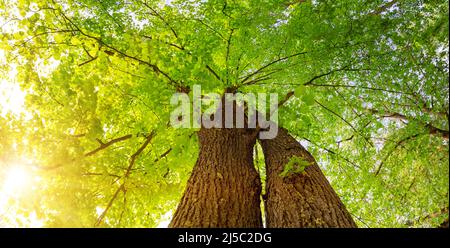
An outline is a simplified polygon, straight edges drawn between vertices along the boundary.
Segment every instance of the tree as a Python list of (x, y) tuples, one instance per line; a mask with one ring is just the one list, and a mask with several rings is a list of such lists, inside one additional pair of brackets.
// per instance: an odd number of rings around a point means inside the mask
[[(202, 127), (198, 132), (200, 147), (199, 156), (187, 184), (185, 192), (171, 222), (170, 227), (263, 227), (260, 208), (261, 183), (260, 178), (253, 164), (253, 147), (256, 141), (257, 133), (255, 129), (249, 129), (247, 123), (247, 128), (227, 128), (208, 128)], [(219, 107), (215, 113), (223, 115), (221, 121), (224, 126), (225, 118), (223, 108)], [(233, 109), (238, 108), (234, 101)], [(236, 114), (234, 110), (233, 115), (236, 120)]]
[(252, 148), (256, 140), (255, 137), (246, 137), (245, 130), (239, 129), (206, 129), (202, 128), (199, 132), (200, 142), (200, 154), (191, 176), (187, 184), (185, 192), (171, 222), (171, 227), (262, 227), (260, 203), (261, 182), (252, 162)]
[[(251, 155), (269, 201), (276, 200), (271, 184), (308, 180), (295, 165), (302, 164), (306, 172), (321, 178), (317, 185), (328, 185), (318, 169), (323, 171), (332, 187), (326, 186), (330, 201), (347, 221), (326, 220), (326, 226), (342, 223), (353, 226), (343, 204), (359, 226), (394, 227), (416, 226), (438, 226), (449, 216), (445, 214), (425, 219), (419, 217), (448, 207), (448, 1), (261, 1), (179, 1), (65, 0), (43, 1), (19, 0), (0, 2), (2, 35), (0, 46), (2, 79), (0, 133), (0, 159), (3, 177), (8, 177), (9, 166), (20, 164), (37, 180), (27, 196), (13, 201), (2, 219), (9, 225), (29, 225), (19, 221), (36, 216), (48, 226), (158, 226), (162, 220), (176, 214), (172, 226), (260, 226), (257, 174), (252, 168)], [(263, 149), (241, 136), (242, 130), (175, 129), (168, 124), (171, 112), (170, 99), (174, 93), (192, 93), (193, 85), (201, 85), (203, 94), (211, 92), (274, 93), (279, 95), (278, 125), (287, 131), (282, 140), (261, 141)], [(226, 179), (239, 168), (252, 179), (235, 178), (236, 187), (251, 189), (239, 191), (239, 195), (229, 195), (223, 190), (214, 197), (230, 199), (224, 206), (210, 207), (210, 217), (188, 217), (198, 222), (187, 223), (183, 208), (202, 208), (211, 202), (201, 201), (195, 206), (192, 196), (199, 189), (211, 192), (213, 185), (208, 183), (217, 171)], [(313, 159), (299, 146), (282, 157), (269, 151), (295, 140), (310, 152), (318, 163), (308, 166), (301, 161)], [(231, 210), (248, 212), (245, 218), (224, 223), (225, 209), (236, 202), (229, 197), (246, 199)], [(211, 141), (225, 142), (224, 137), (231, 137), (234, 144), (245, 144), (238, 151), (232, 146), (214, 147)], [(205, 147), (215, 148), (213, 153), (222, 155), (219, 162), (204, 151)], [(269, 203), (263, 210), (270, 226)], [(297, 205), (291, 209), (292, 216), (299, 213)], [(228, 186), (230, 181), (224, 180), (220, 188)], [(249, 208), (242, 208), (242, 202), (249, 202)], [(264, 150), (267, 167), (260, 155)], [(22, 98), (23, 109), (17, 109)], [(175, 211), (181, 197), (181, 208)]]

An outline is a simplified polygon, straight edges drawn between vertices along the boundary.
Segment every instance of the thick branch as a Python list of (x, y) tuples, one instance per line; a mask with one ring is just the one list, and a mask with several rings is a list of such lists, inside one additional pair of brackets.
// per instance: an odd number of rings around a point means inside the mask
[[(229, 59), (231, 43), (232, 36), (234, 32), (234, 29), (231, 29), (229, 36), (227, 40), (226, 58), (226, 81), (227, 85), (229, 81)], [(226, 3), (225, 1), (225, 5), (226, 7)]]
[(92, 58), (86, 61), (79, 64), (78, 66), (80, 66), (80, 67), (93, 61), (97, 59), (97, 57), (93, 57), (95, 58)]
[(438, 135), (442, 137), (443, 139), (448, 140), (449, 140), (449, 132), (448, 130), (444, 130), (433, 126), (434, 125), (428, 124), (425, 125), (425, 127), (430, 131), (428, 132), (432, 135)]
[[(420, 217), (414, 220), (408, 220), (406, 223), (406, 225), (410, 226), (416, 224), (414, 223), (419, 223), (419, 224), (424, 221), (442, 216), (444, 214), (448, 214), (449, 210), (449, 208), (448, 207), (444, 207), (439, 210), (433, 213), (428, 214), (425, 216)], [(445, 227), (448, 228), (448, 218), (442, 222), (438, 227), (445, 228)]]
[(449, 228), (449, 218), (445, 219), (440, 225), (439, 228)]
[(83, 173), (82, 176), (103, 176), (105, 175), (117, 178), (120, 178), (121, 176), (115, 174), (107, 173), (103, 173), (89, 172), (85, 172), (87, 173)]
[(137, 158), (148, 145), (151, 141), (156, 133), (155, 131), (152, 131), (147, 137), (145, 142), (143, 144), (130, 158), (130, 162), (125, 174), (124, 177), (128, 177), (134, 165)]
[(106, 214), (111, 207), (114, 201), (117, 197), (120, 192), (125, 190), (124, 184), (121, 184), (117, 190), (115, 192), (113, 196), (108, 203), (105, 209), (102, 213), (98, 218), (97, 221), (94, 226), (96, 227), (101, 224), (106, 215)]
[[(416, 121), (426, 129), (428, 130), (429, 134), (434, 135), (440, 136), (445, 140), (449, 140), (449, 131), (447, 130), (441, 129), (432, 125), (431, 123), (424, 123), (419, 121), (412, 117), (399, 113), (395, 112), (390, 112), (392, 113), (382, 113), (384, 114), (379, 117), (385, 118), (389, 118), (407, 121)], [(370, 113), (376, 114), (380, 113), (380, 111), (375, 109), (367, 109)]]
[(86, 157), (91, 156), (100, 151), (107, 148), (108, 147), (118, 142), (126, 140), (131, 138), (132, 136), (133, 135), (129, 134), (124, 136), (108, 141), (110, 142), (104, 143), (100, 141), (99, 140), (100, 145), (99, 147), (92, 151), (85, 154)]

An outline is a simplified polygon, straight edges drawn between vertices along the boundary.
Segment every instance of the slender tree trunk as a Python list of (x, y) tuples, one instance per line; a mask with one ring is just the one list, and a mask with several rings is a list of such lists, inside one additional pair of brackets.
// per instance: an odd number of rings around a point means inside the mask
[(261, 182), (259, 176), (254, 167), (252, 149), (256, 141), (256, 136), (245, 129), (224, 129), (209, 129), (201, 128), (199, 132), (200, 150), (199, 156), (187, 185), (182, 199), (169, 226), (174, 227), (262, 227), (262, 221), (260, 207)]
[[(321, 171), (311, 154), (284, 129), (280, 128), (276, 138), (269, 140), (261, 140), (261, 144), (264, 152), (266, 167), (267, 178), (266, 183), (266, 227), (357, 227), (349, 213)], [(283, 177), (279, 176), (292, 156), (296, 156), (312, 163), (303, 172)]]

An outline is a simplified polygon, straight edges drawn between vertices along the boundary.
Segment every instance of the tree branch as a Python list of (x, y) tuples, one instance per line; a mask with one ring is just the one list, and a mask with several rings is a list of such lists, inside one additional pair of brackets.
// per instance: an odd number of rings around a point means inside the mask
[(241, 85), (242, 86), (246, 86), (258, 83), (258, 82), (270, 79), (270, 77), (269, 76), (276, 73), (280, 71), (282, 71), (282, 69), (274, 69), (274, 70), (256, 78), (252, 80), (248, 81)]
[(320, 87), (326, 87), (345, 88), (357, 88), (362, 89), (375, 91), (379, 91), (393, 93), (407, 95), (413, 95), (412, 93), (396, 91), (395, 90), (391, 90), (380, 88), (371, 87), (363, 86), (352, 85), (338, 84), (334, 85), (328, 84), (315, 84), (311, 83), (310, 85)]
[[(307, 85), (316, 85), (312, 83), (314, 82), (314, 81), (323, 77), (330, 75), (335, 72), (352, 70), (356, 70), (354, 69), (348, 69), (349, 65), (348, 65), (341, 68), (332, 70), (325, 73), (320, 74), (313, 77), (311, 79), (301, 85), (309, 86)], [(282, 106), (284, 104), (294, 95), (295, 91), (292, 91), (288, 92), (284, 99), (283, 99), (278, 103), (278, 107)]]
[[(229, 36), (227, 40), (226, 59), (226, 82), (228, 86), (229, 80), (229, 61), (230, 49), (232, 36), (234, 32), (234, 29), (231, 29)], [(223, 13), (226, 6), (226, 2), (225, 1), (225, 5), (223, 10), (222, 11)]]
[(146, 139), (144, 143), (143, 143), (135, 153), (131, 155), (129, 164), (125, 173), (123, 177), (124, 181), (123, 181), (115, 192), (113, 196), (108, 203), (106, 208), (98, 218), (95, 224), (93, 225), (96, 227), (100, 225), (103, 221), (108, 211), (111, 207), (114, 201), (117, 197), (120, 191), (126, 192), (125, 183), (125, 179), (129, 176), (138, 156), (142, 153), (142, 152), (149, 144), (157, 132), (153, 131), (146, 137)]
[[(161, 70), (158, 66), (147, 61), (145, 61), (141, 59), (127, 54), (108, 44), (104, 43), (102, 39), (91, 35), (86, 33), (79, 28), (72, 20), (65, 15), (63, 11), (60, 11), (61, 14), (63, 18), (69, 22), (75, 29), (75, 31), (79, 32), (82, 35), (88, 38), (95, 40), (100, 44), (119, 54), (124, 57), (134, 60), (138, 62), (146, 65), (152, 68), (153, 71), (157, 74), (161, 73), (165, 78), (167, 78), (172, 85), (177, 88), (181, 87), (178, 82), (177, 82), (173, 79), (165, 72)], [(115, 54), (110, 51), (105, 51), (108, 55), (112, 55)]]
[[(415, 224), (415, 223), (419, 223), (433, 218), (439, 217), (444, 214), (448, 214), (449, 209), (448, 207), (444, 207), (433, 213), (428, 214), (425, 216), (420, 217), (414, 220), (408, 220), (406, 223), (406, 225), (411, 226)], [(446, 224), (447, 225), (446, 227), (448, 228), (448, 218), (442, 223), (438, 227), (444, 228)]]
[(377, 9), (370, 13), (370, 15), (378, 15), (385, 11), (391, 7), (398, 2), (396, 1), (398, 0), (392, 0), (392, 1), (385, 4), (377, 8)]
[[(384, 118), (390, 118), (407, 121), (415, 121), (421, 125), (426, 129), (428, 130), (429, 134), (434, 135), (440, 136), (445, 140), (449, 140), (449, 131), (447, 130), (441, 129), (432, 125), (431, 123), (424, 123), (412, 117), (407, 116), (400, 113), (394, 112), (390, 112), (392, 113), (385, 113), (379, 117)], [(370, 113), (376, 114), (380, 113), (380, 111), (375, 109), (367, 109)]]
[(443, 139), (448, 141), (449, 139), (449, 131), (447, 130), (445, 130), (435, 127), (429, 123), (425, 125), (425, 129), (426, 128), (428, 129), (430, 134), (433, 135), (438, 135), (442, 137)]
[(139, 1), (152, 12), (152, 15), (160, 19), (171, 31), (174, 36), (178, 39), (178, 35), (177, 33), (171, 25), (166, 21), (164, 17), (153, 8), (147, 3), (143, 1)]
[(277, 63), (288, 59), (294, 57), (308, 53), (306, 52), (300, 52), (298, 53), (297, 53), (287, 56), (277, 59), (263, 66), (252, 73), (251, 73), (244, 78), (240, 83), (241, 84), (243, 84), (249, 79), (253, 76), (259, 73), (264, 70), (264, 69), (269, 67)]
[(168, 155), (172, 150), (172, 148), (169, 148), (169, 149), (159, 156), (159, 157), (154, 160), (155, 164), (157, 162)]
[(380, 164), (377, 169), (375, 173), (375, 176), (378, 176), (385, 162), (398, 147), (403, 144), (409, 140), (413, 139), (422, 134), (420, 133), (418, 133), (407, 137), (403, 139), (402, 139), (395, 144), (394, 148), (389, 151), (388, 153), (383, 159), (380, 163)]
[(208, 65), (206, 65), (207, 70), (211, 72), (216, 78), (217, 79), (222, 82), (223, 82), (223, 81), (217, 73)]
[(117, 178), (120, 178), (121, 176), (115, 174), (107, 173), (103, 173), (89, 172), (85, 172), (87, 173), (83, 173), (82, 176), (103, 176), (105, 175)]
[(117, 197), (120, 191), (124, 191), (125, 189), (125, 188), (124, 184), (121, 184), (117, 190), (115, 192), (113, 196), (108, 203), (106, 207), (102, 213), (98, 218), (97, 221), (94, 226), (95, 227), (99, 226), (102, 222), (106, 215), (108, 211), (111, 207), (114, 201)]
[(93, 57), (95, 58), (92, 58), (86, 61), (79, 64), (78, 66), (80, 67), (93, 61), (97, 59), (97, 57)]
[(331, 154), (335, 155), (341, 158), (347, 162), (353, 165), (354, 167), (359, 168), (361, 167), (356, 164), (356, 163), (343, 156), (336, 152), (332, 150), (321, 146), (316, 143), (305, 137), (303, 137), (301, 138), (307, 141), (317, 147), (326, 151)]
[(326, 110), (334, 115), (343, 121), (352, 128), (353, 131), (358, 134), (362, 137), (363, 137), (366, 142), (371, 146), (373, 147), (373, 145), (371, 141), (366, 137), (359, 132), (351, 123), (341, 116), (332, 110), (325, 106), (321, 103), (318, 101), (316, 100), (314, 101)]
[(100, 146), (92, 151), (89, 152), (84, 155), (85, 157), (91, 156), (100, 151), (107, 148), (108, 147), (118, 142), (119, 142), (132, 138), (132, 136), (133, 135), (129, 134), (124, 136), (108, 141), (110, 142), (104, 143), (103, 143), (100, 141), (99, 140)]
[(197, 18), (193, 18), (193, 20), (194, 20), (201, 23), (203, 25), (214, 32), (216, 34), (223, 40), (226, 41), (226, 38), (219, 32), (215, 29), (213, 28), (209, 25), (204, 22), (203, 21), (203, 20)]
[(125, 178), (128, 177), (134, 165), (137, 158), (148, 145), (151, 141), (157, 132), (153, 131), (146, 137), (146, 141), (143, 144), (130, 158), (130, 162), (128, 167), (124, 176)]

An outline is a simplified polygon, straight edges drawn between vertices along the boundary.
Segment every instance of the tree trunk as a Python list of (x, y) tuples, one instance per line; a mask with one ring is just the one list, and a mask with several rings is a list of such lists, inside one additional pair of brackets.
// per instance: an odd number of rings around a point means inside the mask
[[(280, 127), (277, 137), (273, 139), (260, 141), (264, 152), (266, 167), (267, 178), (266, 183), (266, 227), (357, 227), (349, 213), (321, 171), (311, 154), (284, 129)], [(311, 163), (303, 172), (283, 177), (280, 174), (292, 156), (296, 156)]]
[(446, 219), (441, 223), (439, 227), (442, 228), (449, 228), (449, 218)]
[(256, 141), (256, 136), (245, 129), (235, 129), (215, 128), (209, 129), (201, 128), (199, 132), (200, 150), (198, 159), (188, 182), (183, 196), (169, 227), (262, 227), (262, 221), (260, 207), (261, 182), (258, 174), (254, 167), (252, 149)]

